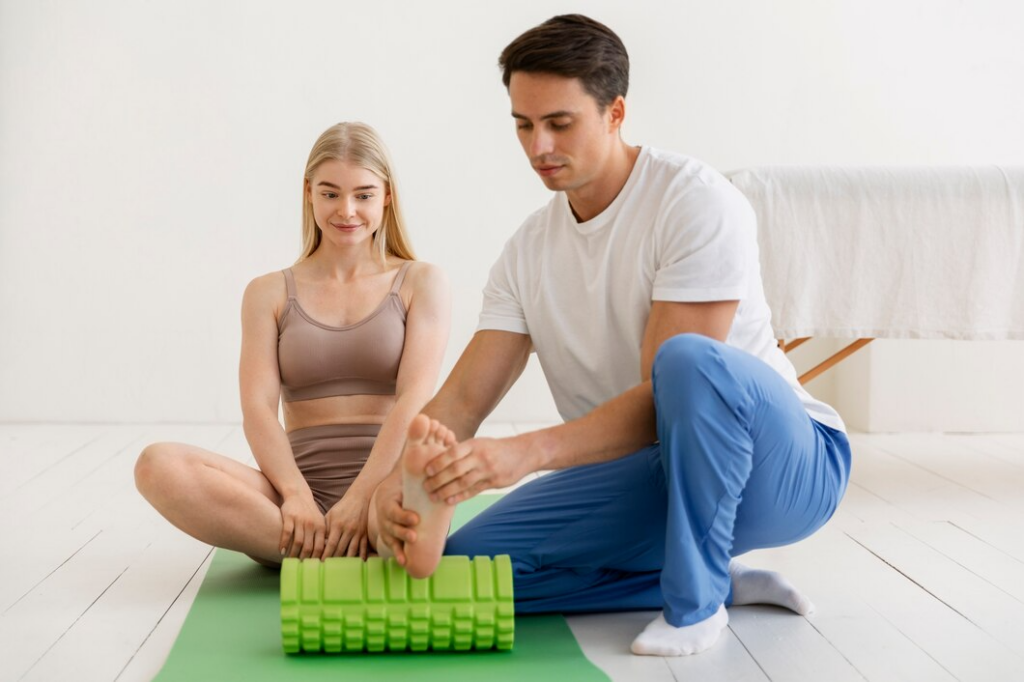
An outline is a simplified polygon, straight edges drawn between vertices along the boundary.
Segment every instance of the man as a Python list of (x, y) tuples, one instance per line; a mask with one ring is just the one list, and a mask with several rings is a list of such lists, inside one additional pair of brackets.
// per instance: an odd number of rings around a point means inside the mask
[[(812, 605), (778, 574), (747, 569), (730, 558), (757, 548), (793, 543), (826, 523), (846, 490), (851, 454), (840, 416), (800, 387), (792, 366), (775, 344), (760, 278), (754, 213), (745, 198), (720, 174), (695, 159), (623, 142), (619, 133), (627, 111), (628, 57), (620, 40), (608, 27), (581, 15), (558, 16), (523, 34), (506, 48), (499, 59), (520, 141), (534, 171), (555, 195), (549, 204), (526, 219), (491, 270), (477, 332), (440, 391), (412, 425), (402, 465), (378, 491), (376, 509), (381, 539), (416, 576), (430, 573), (441, 554), (511, 554), (518, 612), (664, 609), (632, 644), (636, 654), (686, 655), (711, 647), (728, 621), (726, 604), (775, 603), (806, 614)], [(519, 376), (535, 349), (565, 424), (505, 439), (473, 439), (473, 434)], [(444, 540), (454, 504), (489, 488), (507, 487), (531, 471), (559, 469), (515, 490)]]

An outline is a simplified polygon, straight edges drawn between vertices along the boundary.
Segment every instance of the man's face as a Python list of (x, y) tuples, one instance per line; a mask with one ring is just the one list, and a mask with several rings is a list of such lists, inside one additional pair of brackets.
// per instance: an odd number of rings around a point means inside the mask
[(601, 111), (595, 98), (585, 91), (579, 79), (541, 73), (513, 72), (508, 88), (519, 140), (532, 166), (549, 190), (570, 192), (581, 189), (601, 174), (617, 140), (618, 124), (610, 113), (613, 105)]

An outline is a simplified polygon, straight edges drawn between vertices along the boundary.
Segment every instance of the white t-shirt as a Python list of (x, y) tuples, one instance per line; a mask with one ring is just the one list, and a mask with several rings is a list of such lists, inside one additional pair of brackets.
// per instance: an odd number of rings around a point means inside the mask
[(747, 200), (725, 177), (699, 160), (643, 146), (623, 190), (601, 214), (583, 223), (577, 223), (564, 193), (557, 193), (547, 205), (531, 215), (509, 240), (489, 276), (477, 330), (499, 330), (530, 335), (561, 417), (567, 421), (580, 417), (641, 382), (640, 355), (643, 336), (653, 300), (680, 302), (740, 300), (726, 343), (760, 358), (787, 380), (812, 418), (835, 429), (846, 430), (836, 410), (812, 397), (799, 383), (793, 366), (776, 344), (760, 276), (755, 213)]

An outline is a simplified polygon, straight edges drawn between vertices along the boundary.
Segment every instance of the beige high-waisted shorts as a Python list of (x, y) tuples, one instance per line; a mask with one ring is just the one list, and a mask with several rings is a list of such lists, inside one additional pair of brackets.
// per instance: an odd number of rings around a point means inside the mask
[(379, 424), (334, 424), (295, 429), (287, 434), (298, 468), (311, 488), (314, 498), (322, 513), (326, 512), (341, 499), (365, 464), (380, 429)]

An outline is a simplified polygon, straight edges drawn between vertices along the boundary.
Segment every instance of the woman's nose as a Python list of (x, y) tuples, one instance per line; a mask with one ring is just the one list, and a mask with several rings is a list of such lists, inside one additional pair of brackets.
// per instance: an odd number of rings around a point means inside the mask
[(354, 202), (350, 199), (342, 199), (338, 201), (336, 210), (338, 215), (344, 217), (348, 217), (354, 214)]

